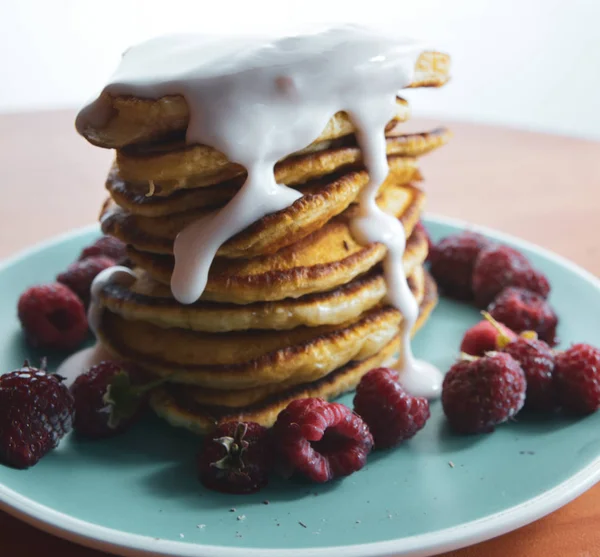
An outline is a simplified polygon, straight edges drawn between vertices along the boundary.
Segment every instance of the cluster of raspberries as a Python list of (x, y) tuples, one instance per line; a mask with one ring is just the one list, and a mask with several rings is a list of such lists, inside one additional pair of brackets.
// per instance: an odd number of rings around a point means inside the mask
[(125, 243), (108, 236), (103, 236), (93, 244), (83, 249), (78, 259), (56, 277), (56, 282), (32, 287), (25, 291), (21, 296), (18, 303), (18, 315), (27, 341), (32, 347), (47, 350), (72, 350), (78, 347), (88, 336), (88, 326), (86, 312), (90, 302), (90, 290), (92, 282), (97, 275), (104, 270), (115, 265), (127, 263)]

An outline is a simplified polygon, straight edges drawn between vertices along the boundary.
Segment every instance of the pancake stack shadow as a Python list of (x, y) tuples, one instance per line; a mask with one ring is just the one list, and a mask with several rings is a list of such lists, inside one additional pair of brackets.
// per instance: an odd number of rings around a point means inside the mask
[[(381, 267), (387, 249), (381, 244), (360, 245), (353, 237), (348, 224), (357, 211), (357, 197), (368, 182), (350, 118), (343, 112), (336, 113), (314, 143), (279, 162), (274, 169), (277, 181), (299, 190), (304, 195), (285, 210), (266, 216), (222, 244), (211, 267), (205, 292), (197, 303), (183, 306), (172, 297), (169, 285), (173, 266), (173, 243), (178, 233), (194, 221), (211, 215), (230, 200), (244, 183), (245, 170), (209, 146), (185, 144), (185, 135), (189, 114), (181, 96), (154, 100), (120, 97), (109, 99), (113, 115), (102, 127), (83, 130), (86, 138), (94, 144), (118, 150), (106, 184), (110, 197), (101, 210), (102, 231), (127, 242), (136, 277), (130, 284), (107, 284), (101, 292), (102, 317), (98, 332), (99, 340), (118, 357), (130, 360), (152, 373), (170, 380), (152, 394), (151, 404), (155, 411), (174, 425), (205, 433), (221, 421), (244, 419), (271, 426), (280, 410), (296, 397), (317, 396), (330, 399), (353, 388), (369, 369), (396, 361), (401, 355), (402, 313), (385, 303), (386, 286)], [(444, 128), (416, 134), (401, 133), (409, 114), (407, 102), (398, 98), (396, 116), (385, 129), (390, 172), (379, 193), (378, 205), (401, 220), (408, 238), (404, 264), (410, 286), (422, 309), (414, 332), (425, 322), (437, 300), (436, 285), (423, 267), (428, 248), (426, 236), (418, 224), (425, 201), (417, 159), (448, 141), (449, 134)], [(448, 80), (448, 56), (437, 53), (421, 54), (412, 86), (441, 86)]]

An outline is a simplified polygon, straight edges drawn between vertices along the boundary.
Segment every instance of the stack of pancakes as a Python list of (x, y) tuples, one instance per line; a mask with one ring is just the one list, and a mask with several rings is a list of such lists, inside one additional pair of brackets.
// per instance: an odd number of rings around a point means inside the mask
[[(127, 243), (136, 279), (105, 285), (99, 296), (102, 312), (98, 330), (99, 340), (118, 357), (131, 360), (155, 375), (168, 378), (168, 382), (154, 392), (151, 403), (156, 412), (174, 424), (204, 433), (219, 422), (235, 419), (252, 420), (268, 426), (292, 399), (315, 395), (329, 399), (353, 388), (368, 370), (400, 358), (403, 317), (399, 311), (385, 303), (386, 287), (381, 265), (387, 250), (382, 244), (360, 245), (352, 236), (348, 223), (357, 212), (357, 197), (368, 182), (351, 121), (344, 112), (336, 113), (314, 143), (279, 162), (274, 169), (277, 181), (299, 190), (304, 195), (288, 208), (265, 217), (223, 243), (211, 267), (206, 288), (198, 303), (182, 305), (172, 297), (169, 285), (174, 262), (173, 241), (184, 227), (224, 206), (243, 185), (246, 170), (207, 145), (187, 145), (184, 139), (189, 116), (184, 98), (176, 96), (154, 100), (125, 97), (103, 99), (111, 105), (110, 117), (100, 126), (87, 126), (82, 133), (94, 144), (117, 149), (116, 160), (106, 183), (110, 196), (100, 216), (103, 231)], [(449, 134), (442, 129), (416, 134), (402, 134), (402, 122), (408, 118), (408, 103), (398, 98), (396, 115), (386, 128), (389, 175), (379, 192), (378, 204), (402, 221), (408, 239), (404, 263), (410, 286), (422, 310), (415, 330), (425, 322), (437, 299), (436, 286), (423, 267), (428, 248), (426, 236), (418, 224), (426, 197), (417, 184), (421, 181), (416, 158), (446, 143)], [(437, 53), (425, 53), (419, 58), (412, 86), (440, 86), (448, 80), (448, 56)]]

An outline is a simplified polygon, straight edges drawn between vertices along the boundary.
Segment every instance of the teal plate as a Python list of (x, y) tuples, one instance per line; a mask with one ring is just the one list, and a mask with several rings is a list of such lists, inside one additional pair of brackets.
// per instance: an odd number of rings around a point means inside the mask
[[(344, 480), (324, 485), (274, 480), (266, 490), (253, 496), (226, 496), (204, 490), (195, 479), (194, 458), (199, 442), (192, 435), (151, 418), (119, 438), (95, 443), (66, 438), (59, 448), (30, 470), (19, 471), (0, 466), (0, 507), (35, 526), (82, 544), (123, 555), (222, 556), (313, 556), (430, 555), (487, 539), (532, 521), (568, 502), (596, 482), (600, 474), (600, 413), (581, 419), (539, 419), (520, 417), (516, 422), (499, 427), (493, 434), (467, 437), (454, 436), (446, 426), (439, 402), (433, 402), (431, 420), (414, 439), (395, 450), (372, 454), (365, 469)], [(17, 296), (29, 285), (52, 280), (98, 232), (94, 227), (48, 242), (6, 263), (0, 270), (0, 308), (1, 370), (10, 370), (27, 358), (39, 358), (24, 345), (15, 314)], [(559, 333), (563, 346), (578, 341), (600, 345), (600, 281), (565, 260), (525, 242), (488, 230), (481, 230), (493, 239), (518, 247), (550, 277), (553, 286), (552, 301), (561, 318)], [(479, 319), (476, 309), (443, 299), (415, 342), (416, 354), (447, 370), (455, 358), (463, 332)], [(436, 239), (464, 228), (464, 224), (431, 217), (425, 222)], [(351, 394), (341, 400), (351, 404)]]

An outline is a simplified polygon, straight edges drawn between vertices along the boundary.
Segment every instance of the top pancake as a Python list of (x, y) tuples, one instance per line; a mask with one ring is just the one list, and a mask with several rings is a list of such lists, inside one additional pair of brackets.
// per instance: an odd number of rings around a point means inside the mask
[[(178, 95), (164, 97), (157, 99), (140, 98), (129, 96), (112, 96), (104, 92), (99, 99), (106, 109), (107, 117), (103, 122), (85, 122), (81, 134), (92, 144), (107, 148), (121, 148), (127, 145), (160, 140), (178, 134), (182, 136), (189, 123), (189, 108), (184, 98)], [(409, 87), (420, 87), (441, 86), (449, 80), (449, 65), (450, 57), (446, 54), (434, 52), (423, 52), (416, 62), (414, 79)], [(329, 136), (338, 137), (353, 132), (353, 127), (346, 113), (338, 112), (318, 139), (322, 140)]]

